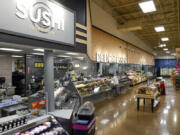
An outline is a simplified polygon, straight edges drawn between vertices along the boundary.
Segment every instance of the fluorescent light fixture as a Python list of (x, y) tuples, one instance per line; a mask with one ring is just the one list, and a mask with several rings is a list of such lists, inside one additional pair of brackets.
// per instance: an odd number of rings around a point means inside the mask
[(163, 41), (168, 41), (170, 39), (168, 37), (164, 37), (160, 39)]
[(162, 50), (167, 51), (168, 51), (168, 48), (165, 48)]
[(44, 49), (38, 48), (32, 50), (35, 50), (33, 51), (44, 52)]
[(154, 28), (156, 32), (161, 32), (165, 31), (165, 30), (164, 26), (158, 26)]
[(166, 47), (166, 44), (160, 44), (159, 46), (160, 48), (165, 47)]
[(62, 57), (67, 58), (71, 56), (63, 55), (58, 55), (58, 57)]
[(153, 0), (148, 0), (140, 2), (139, 1), (139, 5), (141, 9), (143, 12), (143, 13), (147, 13), (156, 11), (156, 8)]
[(83, 70), (85, 70), (89, 67), (84, 66), (86, 67), (83, 67)]
[(65, 53), (68, 55), (78, 55), (78, 53)]
[(13, 58), (22, 58), (24, 56), (12, 55)]
[(171, 55), (176, 56), (176, 53), (172, 53)]
[(166, 51), (167, 54), (171, 53), (169, 52), (171, 51)]
[(0, 48), (1, 51), (5, 51), (16, 52), (20, 52), (24, 50), (22, 50), (10, 48)]
[(78, 59), (83, 60), (85, 58), (83, 57), (75, 57)]
[(43, 53), (31, 53), (34, 55), (39, 55), (43, 56), (45, 54)]
[(73, 67), (77, 68), (81, 66), (79, 64), (74, 64), (76, 65)]

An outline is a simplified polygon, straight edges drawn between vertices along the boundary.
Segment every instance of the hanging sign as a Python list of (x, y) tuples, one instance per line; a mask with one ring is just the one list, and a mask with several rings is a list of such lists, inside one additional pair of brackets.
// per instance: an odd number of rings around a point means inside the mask
[(75, 13), (72, 11), (66, 8), (62, 5), (54, 1), (50, 0), (0, 0), (1, 7), (0, 10), (0, 16), (1, 20), (0, 27), (0, 32), (26, 37), (49, 41), (58, 43), (62, 43), (68, 45), (74, 45), (75, 43)]

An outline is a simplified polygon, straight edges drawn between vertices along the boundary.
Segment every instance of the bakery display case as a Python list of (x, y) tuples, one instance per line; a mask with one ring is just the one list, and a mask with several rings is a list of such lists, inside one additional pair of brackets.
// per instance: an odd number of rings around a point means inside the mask
[(128, 77), (132, 82), (133, 86), (134, 85), (147, 81), (147, 75), (139, 71), (129, 71), (131, 72), (127, 72)]
[(87, 81), (82, 82), (78, 82), (74, 83), (76, 88), (80, 94), (83, 99), (83, 102), (88, 101), (94, 101), (100, 98), (101, 98), (105, 97), (104, 98), (108, 96), (108, 91), (109, 93), (112, 89), (111, 85), (111, 81), (110, 79), (103, 78), (99, 79), (96, 79), (95, 81), (95, 79)]

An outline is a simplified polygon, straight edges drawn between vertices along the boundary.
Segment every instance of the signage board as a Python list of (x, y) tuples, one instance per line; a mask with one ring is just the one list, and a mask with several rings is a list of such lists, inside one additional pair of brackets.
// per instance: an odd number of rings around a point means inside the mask
[(127, 63), (127, 58), (125, 57), (115, 56), (107, 54), (103, 54), (99, 52), (97, 52), (96, 55), (96, 61), (99, 62), (115, 63), (124, 64), (122, 63)]
[(0, 16), (1, 20), (0, 25), (0, 32), (16, 35), (31, 38), (53, 42), (69, 45), (74, 46), (75, 42), (75, 13), (72, 11), (66, 8), (62, 5), (54, 1), (50, 0), (0, 0), (0, 6), (1, 4), (0, 12)]
[(176, 48), (176, 57), (180, 58), (180, 48)]

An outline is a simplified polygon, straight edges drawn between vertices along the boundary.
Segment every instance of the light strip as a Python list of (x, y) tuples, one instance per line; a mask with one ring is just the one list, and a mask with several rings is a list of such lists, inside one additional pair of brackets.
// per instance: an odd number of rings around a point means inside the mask
[(43, 56), (45, 54), (41, 53), (31, 53), (34, 55), (39, 55)]
[(16, 52), (20, 52), (24, 50), (22, 50), (10, 48), (0, 48), (1, 51), (5, 51)]
[(35, 50), (33, 51), (44, 52), (44, 49), (38, 48), (32, 50)]
[(13, 58), (22, 58), (24, 56), (12, 55)]

